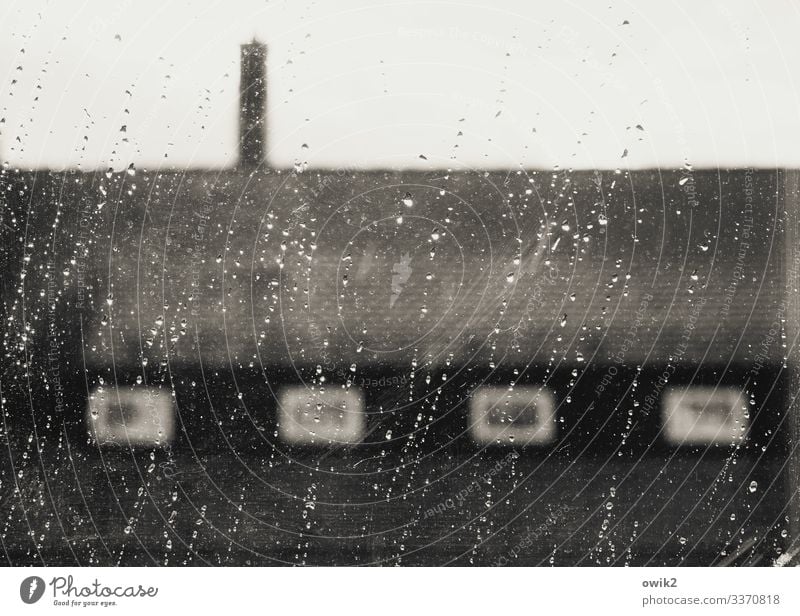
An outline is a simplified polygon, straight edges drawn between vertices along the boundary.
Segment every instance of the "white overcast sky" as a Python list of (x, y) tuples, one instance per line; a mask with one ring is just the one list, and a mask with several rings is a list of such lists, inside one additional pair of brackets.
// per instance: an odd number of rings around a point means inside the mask
[(649, 2), (494, 2), (243, 1), (172, 2), (136, 0), (41, 1), (5, 0), (0, 5), (0, 159), (20, 167), (117, 167), (128, 166), (224, 167), (236, 159), (239, 44), (256, 37), (268, 44), (269, 160), (279, 167), (306, 160), (311, 167), (546, 167), (600, 168), (692, 165), (696, 166), (800, 166), (800, 3), (787, 1), (747, 2), (680, 0)]

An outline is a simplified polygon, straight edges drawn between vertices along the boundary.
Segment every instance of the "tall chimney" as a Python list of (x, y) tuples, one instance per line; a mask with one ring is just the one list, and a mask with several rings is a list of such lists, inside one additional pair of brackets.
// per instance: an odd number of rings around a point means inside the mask
[(266, 45), (254, 40), (241, 46), (240, 112), (239, 131), (239, 166), (244, 169), (252, 170), (265, 162), (266, 131)]

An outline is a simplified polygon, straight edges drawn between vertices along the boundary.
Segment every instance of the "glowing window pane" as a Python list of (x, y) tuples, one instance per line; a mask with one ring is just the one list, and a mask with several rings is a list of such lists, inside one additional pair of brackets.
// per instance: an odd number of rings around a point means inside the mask
[(662, 417), (665, 437), (668, 442), (675, 445), (721, 444), (734, 444), (743, 440), (749, 423), (745, 398), (740, 390), (732, 387), (720, 387), (696, 386), (698, 387), (670, 388), (665, 392), (662, 403)]
[(106, 388), (102, 390), (96, 390), (90, 395), (87, 410), (87, 427), (100, 446), (115, 445), (161, 447), (174, 439), (175, 421), (171, 394), (162, 390), (151, 388), (138, 388), (134, 389), (122, 388)]
[(470, 429), (474, 440), (481, 444), (498, 444), (519, 446), (548, 444), (556, 438), (555, 405), (551, 392), (546, 388), (531, 386), (521, 386), (511, 389), (504, 387), (482, 387), (473, 395), (470, 406)]
[(294, 386), (281, 391), (278, 412), (278, 426), (280, 438), (286, 443), (293, 444), (325, 445), (333, 443), (348, 444), (358, 443), (363, 439), (366, 426), (363, 399), (359, 389), (345, 389), (340, 386), (327, 386), (322, 392), (317, 388), (302, 386)]

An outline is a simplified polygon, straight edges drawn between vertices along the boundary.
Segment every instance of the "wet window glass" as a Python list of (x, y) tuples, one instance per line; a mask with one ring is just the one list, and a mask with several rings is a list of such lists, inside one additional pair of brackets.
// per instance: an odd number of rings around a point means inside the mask
[(772, 566), (798, 563), (797, 363), (800, 182), (794, 68), (798, 15), (785, 6), (555, 6), (297, 4), (185, 7), (90, 1), (78, 6), (16, 2), (0, 9), (0, 177), (3, 343), (0, 382), (0, 555), (7, 565), (189, 565)]

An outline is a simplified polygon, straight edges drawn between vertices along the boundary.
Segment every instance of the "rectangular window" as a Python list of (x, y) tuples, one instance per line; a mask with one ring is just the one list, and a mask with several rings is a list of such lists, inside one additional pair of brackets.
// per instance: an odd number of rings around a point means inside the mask
[(695, 386), (669, 388), (665, 393), (661, 404), (665, 438), (671, 445), (698, 445), (717, 444), (728, 445), (738, 443), (744, 439), (749, 422), (745, 397), (739, 389), (732, 387)]
[(175, 421), (173, 403), (171, 393), (155, 388), (121, 388), (98, 388), (91, 393), (87, 408), (87, 428), (100, 446), (115, 445), (142, 447), (161, 447), (174, 439)]
[(474, 393), (470, 405), (470, 431), (476, 443), (488, 445), (493, 444), (512, 446), (541, 445), (551, 443), (556, 437), (555, 406), (553, 395), (547, 388), (535, 386), (521, 386), (513, 388), (503, 387), (483, 387)]
[(366, 428), (363, 398), (360, 390), (354, 388), (346, 389), (338, 385), (322, 387), (300, 385), (287, 388), (282, 391), (279, 398), (278, 417), (278, 427), (280, 439), (289, 444), (306, 445), (353, 444), (362, 442)]

